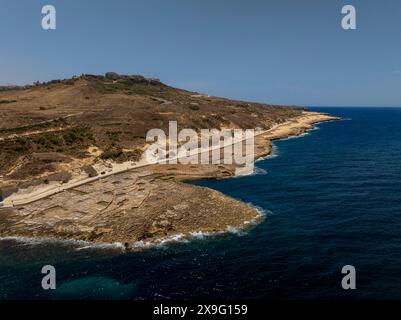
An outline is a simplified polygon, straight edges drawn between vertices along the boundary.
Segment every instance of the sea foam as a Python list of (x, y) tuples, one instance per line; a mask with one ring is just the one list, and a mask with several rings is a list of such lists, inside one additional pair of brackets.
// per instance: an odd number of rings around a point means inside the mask
[(268, 210), (263, 209), (250, 203), (246, 203), (256, 209), (258, 213), (253, 219), (249, 220), (243, 222), (242, 226), (238, 227), (229, 226), (224, 230), (214, 232), (200, 231), (196, 231), (185, 234), (182, 233), (170, 236), (165, 237), (151, 241), (143, 241), (143, 240), (134, 242), (131, 248), (134, 251), (140, 251), (146, 249), (156, 248), (161, 249), (166, 248), (170, 245), (180, 243), (187, 243), (193, 240), (204, 240), (208, 238), (219, 236), (226, 234), (231, 234), (239, 236), (245, 236), (249, 230), (253, 226), (255, 226), (263, 220), (267, 216), (272, 214), (272, 212)]
[(82, 240), (66, 239), (60, 239), (41, 237), (37, 238), (20, 236), (11, 236), (7, 237), (0, 237), (0, 241), (13, 241), (25, 246), (35, 246), (49, 244), (53, 244), (66, 245), (71, 246), (77, 248), (75, 250), (98, 249), (120, 249), (118, 250), (125, 249), (123, 244), (119, 242), (107, 243), (94, 243)]

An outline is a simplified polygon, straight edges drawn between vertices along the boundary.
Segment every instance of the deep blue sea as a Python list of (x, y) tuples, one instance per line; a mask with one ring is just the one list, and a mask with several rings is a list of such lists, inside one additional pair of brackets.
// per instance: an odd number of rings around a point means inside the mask
[[(315, 108), (341, 117), (345, 120), (320, 124), (305, 136), (275, 142), (275, 152), (273, 156), (257, 162), (257, 173), (246, 177), (193, 182), (195, 184), (209, 187), (262, 208), (266, 214), (265, 220), (244, 234), (230, 234), (191, 241), (187, 243), (176, 243), (145, 251), (126, 254), (114, 249), (81, 248), (67, 243), (30, 243), (7, 240), (0, 241), (0, 299), (74, 299), (78, 298), (105, 299), (221, 299), (225, 298), (274, 299), (401, 299), (401, 108)], [(57, 272), (57, 290), (49, 292), (41, 289), (41, 267), (46, 264), (55, 265)], [(341, 267), (352, 264), (356, 269), (356, 290), (343, 290), (341, 286)]]

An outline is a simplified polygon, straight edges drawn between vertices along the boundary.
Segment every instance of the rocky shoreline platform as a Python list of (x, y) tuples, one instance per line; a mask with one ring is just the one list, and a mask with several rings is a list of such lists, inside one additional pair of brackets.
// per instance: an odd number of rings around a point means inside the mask
[[(93, 243), (121, 243), (129, 251), (137, 242), (156, 243), (170, 237), (200, 233), (214, 234), (224, 232), (231, 229), (245, 229), (263, 217), (256, 208), (229, 197), (217, 191), (188, 184), (184, 180), (225, 178), (235, 175), (235, 165), (207, 165), (157, 164), (115, 174), (55, 193), (49, 196), (30, 203), (0, 208), (0, 237), (18, 237), (81, 240)], [(267, 156), (272, 152), (272, 141), (301, 134), (310, 129), (317, 123), (340, 119), (323, 113), (305, 111), (262, 132), (255, 137), (255, 158)]]

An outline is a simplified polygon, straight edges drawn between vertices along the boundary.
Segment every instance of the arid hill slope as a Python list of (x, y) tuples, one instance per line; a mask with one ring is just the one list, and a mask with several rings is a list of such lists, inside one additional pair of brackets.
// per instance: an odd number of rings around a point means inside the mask
[[(139, 76), (125, 76), (109, 73), (104, 76), (84, 75), (72, 79), (51, 81), (46, 83), (17, 88), (0, 87), (0, 187), (22, 181), (28, 181), (35, 177), (42, 177), (54, 172), (91, 164), (99, 159), (111, 159), (117, 161), (138, 160), (142, 152), (147, 131), (153, 128), (160, 128), (167, 131), (169, 120), (178, 121), (179, 128), (201, 129), (206, 128), (258, 128), (268, 129), (274, 124), (283, 122), (302, 113), (302, 109), (245, 102), (207, 96), (170, 87), (155, 79), (149, 79)], [(90, 147), (97, 151), (89, 154)]]

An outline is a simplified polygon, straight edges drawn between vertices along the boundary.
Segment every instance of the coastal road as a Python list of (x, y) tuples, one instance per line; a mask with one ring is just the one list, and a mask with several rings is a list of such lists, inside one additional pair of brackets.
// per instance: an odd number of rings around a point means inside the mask
[[(148, 167), (153, 165), (166, 163), (166, 159), (165, 160), (157, 161), (139, 164), (129, 164), (125, 167), (121, 168), (117, 168), (98, 176), (63, 184), (53, 188), (44, 190), (29, 194), (23, 195), (17, 195), (6, 198), (3, 202), (3, 207), (10, 207), (27, 204), (34, 202), (58, 193), (90, 183), (110, 176), (136, 169)], [(295, 125), (310, 124), (330, 120), (328, 116), (322, 114), (306, 112), (302, 112), (304, 113), (294, 121), (294, 119), (279, 124), (273, 125), (269, 130), (259, 131), (253, 136), (255, 137), (266, 134), (272, 133), (277, 135), (276, 131), (280, 131), (280, 129), (290, 125)], [(230, 141), (224, 144), (205, 149), (195, 149), (193, 153), (186, 154), (182, 156), (178, 155), (175, 157), (169, 159), (178, 161), (189, 156), (200, 155), (207, 152), (209, 153), (214, 150), (218, 149), (222, 149), (228, 146), (244, 142), (246, 138), (240, 140)]]

